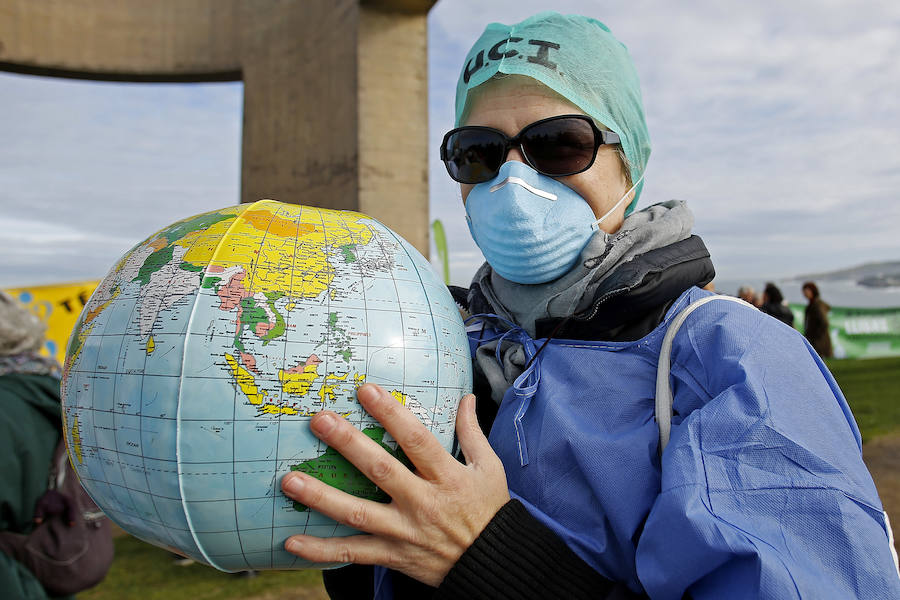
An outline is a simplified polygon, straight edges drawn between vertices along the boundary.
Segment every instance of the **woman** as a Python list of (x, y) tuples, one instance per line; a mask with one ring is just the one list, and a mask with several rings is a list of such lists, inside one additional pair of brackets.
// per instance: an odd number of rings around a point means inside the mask
[(779, 288), (770, 282), (765, 285), (762, 298), (762, 302), (759, 309), (763, 312), (783, 322), (787, 325), (793, 327), (794, 316), (792, 311), (784, 303), (784, 298)]
[(804, 335), (809, 342), (822, 358), (829, 358), (833, 356), (833, 350), (831, 342), (828, 317), (830, 306), (820, 298), (820, 293), (816, 284), (811, 281), (806, 281), (802, 287), (802, 292), (808, 301), (804, 316)]
[[(356, 499), (297, 472), (281, 481), (286, 495), (371, 535), (337, 539), (291, 536), (285, 548), (311, 561), (385, 565), (374, 570), (378, 597), (503, 598), (622, 598), (897, 597), (900, 587), (879, 498), (861, 459), (859, 433), (836, 384), (800, 336), (753, 309), (733, 302), (711, 302), (694, 311), (674, 340), (671, 357), (674, 404), (671, 438), (663, 453), (654, 413), (656, 371), (662, 340), (672, 320), (691, 302), (711, 295), (699, 288), (713, 279), (713, 267), (702, 241), (691, 233), (693, 217), (683, 202), (667, 202), (634, 212), (650, 150), (636, 74), (626, 50), (600, 22), (582, 17), (542, 13), (513, 26), (491, 24), (466, 57), (457, 88), (457, 128), (446, 135), (440, 151), (451, 176), (459, 182), (471, 232), (487, 259), (468, 290), (453, 290), (473, 319), (470, 323), (478, 414), (490, 440), (481, 435), (473, 395), (462, 398), (456, 429), (465, 465), (443, 451), (416, 418), (377, 386), (361, 386), (357, 396), (367, 411), (383, 423), (417, 467), (413, 474), (333, 413), (323, 412), (311, 420), (312, 432), (346, 456), (393, 498), (389, 506)], [(332, 597), (363, 597), (373, 581), (361, 566), (324, 574)]]
[[(0, 292), (0, 474), (0, 532), (27, 533), (32, 531), (35, 506), (47, 489), (47, 475), (60, 434), (59, 365), (53, 360), (40, 356), (39, 351), (43, 343), (46, 326), (6, 292)], [(0, 551), (0, 588), (9, 598), (44, 599), (50, 597), (35, 576), (22, 563)]]

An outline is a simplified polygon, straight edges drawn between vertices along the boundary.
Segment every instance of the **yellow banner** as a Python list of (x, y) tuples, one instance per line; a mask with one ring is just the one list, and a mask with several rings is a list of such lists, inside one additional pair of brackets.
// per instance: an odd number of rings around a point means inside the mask
[(88, 281), (68, 284), (33, 286), (3, 290), (20, 301), (48, 325), (47, 338), (41, 353), (56, 359), (61, 365), (64, 361), (66, 345), (70, 334), (82, 309), (100, 281)]

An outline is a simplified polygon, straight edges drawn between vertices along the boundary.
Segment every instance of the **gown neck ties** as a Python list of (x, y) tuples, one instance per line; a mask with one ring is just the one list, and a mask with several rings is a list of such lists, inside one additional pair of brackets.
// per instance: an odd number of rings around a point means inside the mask
[(513, 394), (518, 405), (513, 418), (520, 464), (523, 468), (529, 464), (527, 445), (522, 422), (528, 410), (539, 385), (541, 372), (540, 357), (533, 340), (523, 328), (501, 317), (491, 314), (477, 314), (466, 320), (467, 325), (472, 319), (481, 319), (483, 323), (488, 319), (496, 320), (509, 328), (502, 332), (495, 331), (490, 334), (478, 338), (479, 345), (497, 340), (495, 351), (495, 357), (502, 371), (504, 366), (503, 359), (503, 353), (504, 341), (520, 345), (523, 349), (526, 360), (526, 367), (512, 383)]

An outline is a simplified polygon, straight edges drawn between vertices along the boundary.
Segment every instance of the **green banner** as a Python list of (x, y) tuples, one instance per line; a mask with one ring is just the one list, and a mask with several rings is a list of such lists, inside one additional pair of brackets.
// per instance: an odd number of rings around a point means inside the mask
[[(900, 307), (892, 308), (866, 308), (832, 307), (828, 315), (832, 342), (835, 358), (868, 358), (892, 356), (900, 356)], [(789, 304), (795, 316), (795, 327), (803, 333), (803, 329), (805, 304)]]
[(446, 235), (442, 223), (439, 219), (435, 219), (432, 223), (433, 236), (438, 255), (442, 263), (443, 271), (443, 278), (446, 285), (450, 285), (450, 279), (449, 258)]

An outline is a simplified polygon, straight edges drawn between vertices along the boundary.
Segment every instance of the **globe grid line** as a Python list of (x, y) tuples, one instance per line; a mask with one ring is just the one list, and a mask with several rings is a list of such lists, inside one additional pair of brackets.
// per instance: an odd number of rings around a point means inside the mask
[[(329, 372), (328, 364), (331, 357), (330, 347), (331, 339), (331, 332), (326, 329), (325, 340), (325, 350), (324, 369), (325, 373)], [(326, 304), (326, 313), (331, 315), (331, 286), (334, 278), (330, 279), (326, 290), (324, 291)], [(323, 230), (323, 249), (329, 247), (328, 238), (328, 229), (324, 221), (323, 213), (319, 212), (318, 214)], [(317, 438), (317, 449), (324, 453), (323, 442)], [(331, 534), (332, 537), (337, 531), (339, 525), (335, 522)], [(296, 565), (299, 558), (295, 556), (292, 562), (292, 568)], [(334, 269), (326, 258), (326, 268)], [(309, 523), (310, 512), (307, 510), (307, 515), (306, 523)], [(325, 399), (322, 397), (322, 408), (325, 409)], [(301, 208), (301, 217), (303, 212)]]
[[(239, 541), (243, 559), (251, 569), (244, 545), (244, 538), (243, 534), (252, 531), (269, 531), (269, 549), (262, 551), (254, 551), (255, 554), (267, 554), (270, 567), (274, 567), (274, 544), (275, 514), (277, 495), (278, 449), (280, 445), (280, 428), (282, 415), (280, 411), (274, 418), (270, 418), (270, 424), (275, 423), (276, 431), (275, 456), (271, 459), (256, 460), (252, 461), (269, 465), (263, 472), (272, 474), (264, 496), (255, 498), (271, 502), (272, 508), (269, 527), (255, 528), (249, 528), (241, 525), (241, 519), (237, 511), (240, 501), (248, 499), (239, 495), (237, 491), (237, 473), (233, 469), (230, 474), (232, 479), (235, 520), (235, 529), (230, 531)], [(250, 421), (259, 422), (262, 415), (257, 414), (251, 419), (237, 419), (238, 400), (241, 392), (235, 386), (235, 397), (233, 405), (234, 414), (233, 423)], [(250, 281), (247, 288), (252, 288), (260, 258), (258, 257), (247, 271), (250, 275)], [(289, 290), (293, 289), (293, 276), (297, 240), (295, 236), (294, 243), (295, 251), (292, 255), (290, 270), (291, 276)], [(234, 461), (239, 432), (236, 426), (232, 438), (232, 465)], [(267, 235), (272, 224), (282, 211), (281, 207), (268, 217), (266, 232)], [(289, 330), (290, 310), (285, 317), (285, 332)], [(282, 355), (282, 363), (286, 362), (286, 343)], [(259, 244), (260, 248), (264, 247), (266, 242), (264, 235)], [(283, 389), (279, 393), (279, 407), (284, 394)], [(236, 335), (243, 335), (243, 327)], [(273, 266), (268, 269), (274, 270)]]
[[(117, 419), (118, 412), (115, 409), (115, 404), (113, 404), (112, 412), (113, 420), (113, 427), (112, 432), (116, 455), (118, 455), (119, 444), (118, 435), (119, 425)], [(126, 492), (131, 502), (135, 513), (140, 514), (134, 499), (134, 493), (140, 491), (125, 485)], [(127, 336), (120, 336), (119, 349), (117, 357), (117, 366), (120, 361), (124, 366), (125, 360), (122, 350)], [(151, 490), (148, 483), (148, 493), (159, 521), (162, 525), (163, 520), (156, 507), (155, 501), (153, 499)], [(123, 482), (127, 484), (128, 481), (121, 461), (117, 461)], [(129, 322), (135, 321), (135, 312), (138, 306), (138, 302), (135, 302), (130, 313)], [(119, 381), (119, 377), (112, 377), (113, 387), (112, 397), (116, 397), (115, 391)], [(96, 387), (92, 387), (92, 406), (94, 396), (96, 392)], [(139, 409), (138, 414), (142, 417), (143, 411), (142, 405)], [(94, 365), (99, 366), (99, 353)], [(107, 473), (104, 468), (104, 475), (109, 485)], [(108, 320), (104, 325), (104, 332), (109, 324)], [(174, 543), (170, 533), (169, 535), (170, 540)], [(96, 428), (95, 420), (92, 425)], [(95, 441), (96, 439), (96, 429), (95, 430)], [(142, 465), (144, 460), (142, 455)], [(101, 348), (103, 343), (101, 339)], [(123, 408), (122, 414), (125, 413)], [(141, 399), (142, 404), (144, 399)]]
[[(281, 425), (283, 414), (280, 410), (275, 419), (276, 434), (275, 443), (275, 453), (272, 471), (272, 482), (270, 487), (272, 506), (270, 525), (269, 563), (274, 569), (275, 512), (277, 508), (278, 491), (277, 476), (278, 472)], [(242, 556), (248, 567), (252, 568), (245, 552), (240, 519), (237, 512), (238, 504), (237, 481), (236, 472), (232, 469), (232, 474), (235, 520), (235, 536), (239, 542)], [(288, 290), (292, 295), (294, 276), (296, 269), (296, 257), (300, 236), (295, 236), (293, 240), (293, 250), (291, 254), (290, 275)], [(272, 224), (279, 215), (286, 213), (285, 207), (278, 207), (274, 214), (269, 217), (266, 229), (259, 243), (259, 248), (263, 248), (268, 234)], [(248, 286), (248, 290), (253, 288), (253, 281), (255, 277), (260, 256), (258, 253), (256, 260), (249, 272), (250, 280)], [(232, 436), (232, 464), (234, 461), (238, 432), (236, 427)], [(239, 392), (236, 386), (235, 391), (233, 422), (236, 422)], [(287, 343), (285, 338), (282, 354), (282, 369), (287, 365)], [(299, 213), (294, 219), (288, 218), (289, 221), (296, 221), (298, 225), (303, 222), (304, 207), (301, 207)], [(285, 336), (288, 330), (292, 312), (287, 310), (285, 318)], [(278, 392), (279, 407), (284, 400), (284, 389), (282, 385)], [(235, 335), (243, 335), (243, 328)], [(308, 525), (309, 515), (306, 515), (306, 524)], [(268, 491), (265, 499), (269, 498)]]
[[(363, 309), (364, 329), (368, 329), (369, 318), (367, 308), (367, 303), (365, 297), (365, 289), (364, 280), (362, 276), (362, 269), (358, 264), (352, 268), (359, 273), (360, 279), (360, 292), (363, 298)], [(334, 283), (334, 277), (329, 282), (328, 288), (326, 291), (326, 312), (331, 315), (332, 287)], [(331, 359), (332, 354), (329, 350), (332, 337), (331, 329), (329, 329), (326, 334), (325, 342), (326, 346), (326, 362)], [(368, 380), (369, 375), (368, 370), (368, 338), (365, 338), (366, 342), (364, 346), (366, 359), (366, 369), (362, 375), (365, 380)], [(324, 247), (328, 247), (327, 238), (327, 228), (324, 222), (323, 213), (319, 212), (319, 216), (322, 223), (325, 239)], [(369, 224), (366, 223), (362, 225), (367, 228), (372, 235), (370, 240), (377, 240), (378, 236), (374, 234)], [(333, 536), (337, 531), (341, 524), (334, 520), (331, 535)], [(361, 430), (363, 422), (361, 418), (354, 424), (356, 428)], [(354, 243), (354, 247), (359, 254), (359, 244)], [(362, 414), (363, 408), (360, 404), (360, 417)], [(328, 263), (330, 268), (334, 269), (334, 266)], [(353, 343), (348, 346), (353, 349)], [(324, 399), (323, 400), (323, 409), (325, 408)], [(321, 448), (321, 441), (318, 446)], [(326, 372), (329, 372), (326, 366)], [(296, 564), (296, 558), (294, 562)]]
[[(434, 341), (435, 345), (434, 349), (435, 355), (435, 372), (434, 387), (435, 395), (433, 399), (431, 410), (432, 414), (436, 414), (437, 402), (437, 395), (440, 393), (438, 385), (440, 381), (439, 373), (440, 369), (440, 350), (437, 335), (437, 327), (434, 318), (433, 311), (429, 310), (429, 315), (431, 319), (432, 326), (432, 330), (435, 334)], [(425, 295), (426, 303), (430, 308), (432, 300), (428, 294), (427, 287), (422, 280), (421, 274), (413, 258), (407, 249), (400, 241), (391, 229), (387, 229), (388, 233), (396, 239), (398, 245), (406, 254), (415, 271), (419, 283), (422, 290)], [(432, 425), (429, 429), (433, 435), (434, 420)], [(404, 362), (404, 382), (405, 380), (405, 360)], [(397, 293), (399, 299), (399, 289)]]
[[(96, 387), (92, 385), (91, 389), (90, 400), (92, 416), (91, 423), (91, 427), (95, 444), (99, 445), (99, 437), (97, 434), (97, 423), (93, 415), (96, 411), (96, 400), (95, 402)], [(97, 452), (99, 471), (103, 478), (103, 482), (112, 492), (112, 487), (109, 481), (108, 475), (103, 465), (103, 455), (99, 449), (88, 446), (88, 452), (93, 449)], [(95, 360), (95, 372), (98, 365), (100, 355), (99, 350)], [(113, 423), (113, 427), (115, 427), (115, 417), (113, 413), (112, 417)], [(115, 438), (114, 439), (114, 445), (117, 445)], [(96, 373), (91, 374), (96, 378)], [(125, 483), (124, 476), (123, 477), (123, 483)], [(102, 339), (100, 348), (102, 348)], [(106, 324), (103, 325), (105, 330)], [(130, 492), (129, 499), (131, 499)]]
[[(150, 355), (145, 352), (142, 358), (144, 366), (141, 377), (141, 403), (140, 412), (141, 418), (139, 431), (141, 452), (141, 460), (148, 492), (155, 512), (160, 522), (165, 523), (159, 511), (148, 476), (146, 463), (146, 459), (143, 454), (143, 437), (144, 429), (143, 425), (144, 397), (143, 390), (147, 375), (146, 370), (147, 361)], [(161, 528), (166, 532), (173, 547), (177, 546), (176, 542), (170, 531), (165, 526)], [(156, 322), (160, 316), (158, 312), (151, 326), (151, 330), (156, 326)], [(171, 278), (165, 285), (167, 293), (172, 284)], [(199, 283), (202, 282), (203, 274), (199, 275), (198, 292), (199, 294)], [(191, 244), (191, 249), (195, 246), (198, 240), (196, 238)], [(122, 335), (122, 344), (123, 346), (127, 336)], [(182, 351), (182, 366), (184, 359), (184, 348)], [(192, 306), (192, 312), (196, 302), (196, 298)], [(184, 335), (185, 345), (188, 336)], [(137, 302), (133, 307), (137, 308)], [(119, 461), (121, 467), (123, 461)], [(177, 446), (176, 448), (176, 457), (177, 455)]]
[[(275, 417), (276, 430), (275, 454), (272, 481), (264, 498), (268, 499), (271, 491), (272, 510), (269, 528), (271, 532), (270, 538), (269, 561), (270, 566), (274, 567), (274, 552), (272, 548), (274, 544), (275, 515), (277, 491), (278, 451), (280, 444), (280, 429), (282, 413), (280, 411)], [(237, 473), (232, 469), (232, 477), (235, 518), (235, 535), (239, 541), (242, 555), (249, 568), (252, 568), (244, 550), (241, 523), (237, 511), (238, 504), (237, 481)], [(264, 247), (265, 239), (274, 220), (284, 209), (278, 208), (274, 214), (268, 219), (267, 227), (259, 246)], [(293, 278), (298, 238), (294, 237), (294, 251), (292, 255), (289, 290), (293, 290)], [(232, 436), (232, 465), (236, 454), (236, 447), (238, 432), (236, 427)], [(233, 420), (237, 418), (236, 414), (239, 394), (238, 388), (235, 387), (234, 411)], [(253, 288), (253, 281), (256, 275), (256, 268), (249, 270), (250, 276), (249, 289)], [(288, 310), (285, 319), (287, 332), (291, 316)], [(286, 363), (286, 343), (282, 355), (282, 364)], [(283, 387), (279, 392), (279, 404), (283, 399)], [(242, 335), (243, 329), (235, 335)], [(245, 527), (242, 531), (248, 531)]]
[[(252, 568), (247, 557), (247, 553), (244, 547), (244, 541), (241, 532), (249, 532), (249, 528), (241, 526), (241, 518), (237, 511), (240, 500), (248, 499), (239, 495), (237, 491), (237, 473), (233, 469), (224, 475), (231, 475), (232, 491), (232, 504), (235, 520), (235, 528), (221, 531), (224, 533), (233, 533), (239, 544), (242, 558), (249, 568)], [(237, 412), (240, 395), (238, 388), (234, 386), (234, 393), (232, 405), (233, 416), (232, 421), (235, 425), (231, 436), (232, 450), (231, 465), (235, 464), (236, 446), (238, 433), (237, 422), (259, 422), (260, 415), (256, 415), (251, 419), (237, 419)], [(245, 270), (250, 276), (248, 287), (252, 289), (257, 267), (259, 266), (259, 257), (248, 264), (240, 262), (241, 266), (246, 266)], [(250, 499), (272, 500), (274, 508), (275, 496), (274, 490), (275, 476), (274, 473), (271, 482), (267, 487), (266, 495)], [(277, 216), (277, 212), (268, 218), (266, 231), (259, 241), (259, 247), (263, 247), (266, 242), (266, 236), (272, 223)], [(261, 552), (269, 554), (270, 565), (273, 564), (273, 552), (271, 548)], [(239, 335), (243, 334), (243, 325), (240, 331), (233, 336), (223, 336), (233, 341)], [(270, 420), (280, 426), (281, 413)], [(271, 463), (273, 460), (257, 459), (246, 462)], [(256, 529), (261, 531), (274, 528), (274, 515), (270, 527)], [(277, 475), (277, 449), (278, 443), (276, 440), (275, 471)], [(272, 468), (256, 471), (262, 473), (272, 473)], [(196, 422), (201, 421), (194, 416), (191, 421)], [(214, 557), (223, 555), (207, 553)], [(201, 461), (195, 464), (205, 464)], [(211, 262), (215, 261), (214, 257)]]
[[(248, 568), (252, 568), (246, 554), (240, 528), (240, 520), (237, 510), (238, 506), (237, 497), (237, 480), (236, 475), (232, 470), (232, 487), (234, 500), (233, 505), (235, 520), (235, 537), (237, 538), (242, 557)], [(248, 272), (249, 279), (248, 290), (253, 290), (253, 282), (256, 276), (260, 256), (258, 253), (256, 259), (251, 262), (251, 267)], [(259, 241), (259, 248), (263, 248), (271, 226), (276, 216), (283, 209), (279, 208), (268, 220), (266, 230)], [(239, 390), (235, 385), (232, 420), (233, 424), (237, 416), (237, 410)], [(236, 454), (236, 447), (238, 431), (235, 426), (232, 433), (232, 465)], [(236, 332), (236, 336), (243, 336), (243, 325), (235, 324), (241, 329)], [(275, 468), (277, 474), (277, 451), (279, 444), (278, 437), (276, 434), (276, 459)], [(278, 430), (280, 431), (281, 412), (276, 419)], [(273, 505), (272, 528), (274, 531), (274, 490), (273, 493)], [(273, 554), (270, 548), (270, 564), (274, 564)], [(234, 222), (235, 227), (241, 218), (239, 217)], [(291, 284), (293, 281), (293, 269), (291, 275)], [(227, 235), (222, 237), (223, 241), (227, 239)], [(282, 389), (279, 395), (279, 400), (281, 397)], [(295, 237), (295, 250), (297, 242)], [(291, 318), (288, 313), (287, 319)]]
[[(198, 286), (197, 296), (191, 308), (191, 313), (187, 322), (187, 331), (184, 337), (182, 352), (181, 375), (179, 382), (179, 401), (177, 411), (176, 440), (176, 458), (178, 469), (178, 484), (182, 507), (191, 535), (197, 548), (207, 562), (216, 568), (225, 571), (216, 562), (212, 561), (198, 538), (192, 521), (185, 494), (183, 477), (181, 438), (183, 433), (181, 425), (183, 404), (180, 400), (185, 382), (184, 376), (187, 357), (187, 345), (190, 339), (190, 333), (196, 313), (202, 288)], [(244, 213), (258, 203), (254, 203), (235, 216), (225, 233), (219, 239), (204, 269), (204, 274), (208, 267), (219, 255), (223, 245), (231, 232), (235, 230)], [(238, 390), (234, 390), (232, 420), (236, 415), (236, 409)], [(245, 562), (249, 568), (249, 563), (246, 559), (239, 534), (238, 541), (240, 550)], [(232, 462), (234, 459), (234, 437), (237, 429), (232, 426)], [(252, 280), (255, 269), (250, 269), (249, 273)], [(260, 244), (264, 243), (266, 231), (264, 232)], [(237, 526), (237, 514), (235, 505), (235, 526)]]
[[(274, 470), (273, 474), (271, 524), (270, 546), (274, 549), (275, 537), (275, 522), (277, 490), (277, 477), (280, 460), (279, 454), (282, 412), (280, 411), (277, 416)], [(294, 250), (292, 254), (289, 290), (293, 290), (293, 282), (296, 269), (297, 255), (299, 243), (299, 235), (294, 240)], [(283, 345), (282, 361), (283, 366), (287, 366), (287, 341)], [(287, 311), (286, 320), (286, 332), (290, 329), (291, 311)], [(279, 403), (284, 402), (284, 385), (279, 388)], [(270, 565), (273, 569), (275, 564), (274, 550), (270, 549)], [(301, 207), (300, 212), (296, 219), (298, 223), (302, 222), (302, 217), (305, 209)], [(309, 514), (306, 514), (305, 526), (309, 524)], [(296, 563), (296, 557), (291, 565)]]

